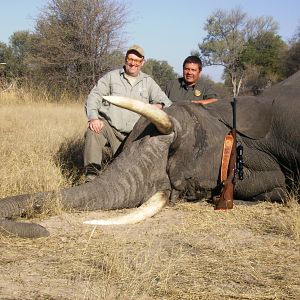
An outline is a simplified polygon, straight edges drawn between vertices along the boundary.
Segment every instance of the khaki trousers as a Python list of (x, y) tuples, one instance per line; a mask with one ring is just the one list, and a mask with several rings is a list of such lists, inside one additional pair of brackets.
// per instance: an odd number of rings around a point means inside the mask
[[(90, 164), (96, 164), (102, 167), (102, 163), (112, 158), (125, 138), (126, 136), (118, 131), (112, 127), (110, 125), (107, 121), (103, 120), (104, 122), (104, 126), (99, 134), (94, 132), (89, 127), (86, 131), (85, 135), (84, 154), (84, 165), (85, 167)], [(107, 151), (108, 146), (110, 149), (110, 151)]]

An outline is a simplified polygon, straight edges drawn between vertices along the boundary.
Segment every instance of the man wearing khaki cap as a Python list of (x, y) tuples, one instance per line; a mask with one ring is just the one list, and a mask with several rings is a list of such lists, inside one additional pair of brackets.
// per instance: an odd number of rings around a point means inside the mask
[[(138, 45), (133, 45), (126, 51), (125, 62), (123, 68), (111, 71), (102, 77), (91, 91), (86, 100), (85, 107), (88, 120), (88, 128), (85, 135), (84, 158), (84, 163), (86, 175), (86, 181), (92, 181), (96, 176), (102, 165), (104, 160), (111, 159), (116, 152), (123, 140), (128, 136), (139, 117), (139, 115), (130, 111), (112, 105), (103, 99), (103, 96), (114, 95), (127, 97), (139, 100), (146, 103), (149, 103), (161, 109), (165, 106), (170, 106), (172, 103), (154, 80), (148, 75), (142, 72), (141, 69), (145, 62), (144, 58), (145, 56), (143, 48)], [(108, 157), (103, 157), (107, 154), (108, 152)]]

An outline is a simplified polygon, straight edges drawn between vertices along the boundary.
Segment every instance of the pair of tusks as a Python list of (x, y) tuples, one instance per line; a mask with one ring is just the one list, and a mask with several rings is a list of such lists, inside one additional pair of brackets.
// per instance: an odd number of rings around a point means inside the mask
[[(169, 196), (169, 192), (158, 192), (155, 194), (139, 207), (133, 210), (130, 213), (113, 218), (85, 221), (84, 224), (97, 225), (117, 225), (132, 224), (140, 222), (155, 215), (164, 207), (168, 200)], [(156, 126), (160, 133), (165, 134), (170, 134), (173, 129), (173, 124), (171, 120), (167, 114), (162, 110), (153, 107), (152, 105), (144, 103), (140, 101), (124, 97), (116, 96), (104, 96), (103, 98), (113, 104), (119, 107), (130, 110), (139, 114), (146, 118)]]

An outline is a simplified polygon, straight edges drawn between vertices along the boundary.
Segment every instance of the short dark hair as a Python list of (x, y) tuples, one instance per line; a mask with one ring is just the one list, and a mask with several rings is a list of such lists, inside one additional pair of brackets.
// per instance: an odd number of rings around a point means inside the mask
[(198, 56), (192, 55), (193, 56), (189, 56), (184, 60), (183, 65), (183, 69), (185, 65), (189, 63), (197, 64), (199, 67), (200, 72), (202, 69), (202, 62), (200, 58)]

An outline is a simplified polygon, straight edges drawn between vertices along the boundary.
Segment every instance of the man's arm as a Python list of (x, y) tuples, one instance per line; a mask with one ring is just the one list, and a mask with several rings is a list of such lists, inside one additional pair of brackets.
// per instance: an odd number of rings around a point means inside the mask
[(99, 80), (95, 86), (93, 88), (88, 96), (86, 100), (85, 107), (85, 109), (88, 120), (94, 120), (99, 118), (99, 113), (98, 113), (101, 108), (103, 103), (102, 102), (103, 96), (109, 95), (110, 91), (109, 85), (110, 77), (108, 73), (101, 78)]
[(109, 95), (109, 75), (106, 75), (99, 79), (99, 80), (95, 86), (93, 88), (88, 96), (86, 100), (85, 107), (87, 118), (88, 118), (89, 128), (93, 131), (99, 134), (104, 126), (104, 122), (101, 119), (99, 115), (99, 110), (101, 109), (102, 103), (102, 99), (104, 95)]
[(196, 100), (192, 100), (191, 102), (193, 103), (202, 104), (204, 105), (218, 101), (218, 99), (214, 98), (208, 98), (210, 99)]
[(149, 99), (149, 103), (154, 104), (159, 104), (163, 107), (168, 107), (173, 104), (172, 103), (172, 102), (162, 90), (156, 82), (150, 77), (149, 78), (149, 93), (150, 97)]
[(203, 95), (203, 99), (218, 99), (218, 95), (211, 85), (210, 84), (206, 84), (205, 89), (205, 91)]
[(164, 89), (165, 90), (163, 90), (167, 97), (170, 98), (170, 95), (171, 85), (173, 81), (174, 80), (170, 80), (169, 83), (168, 81)]

